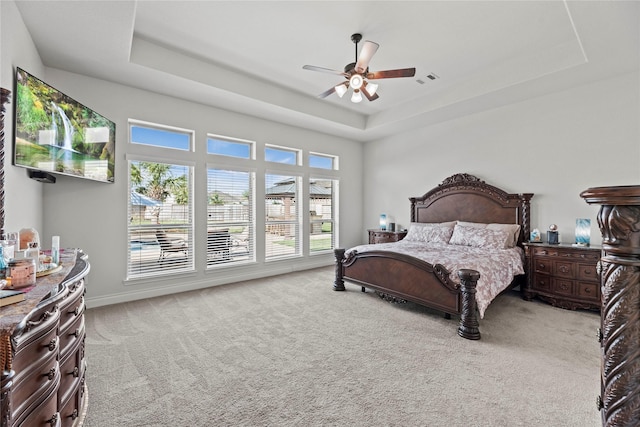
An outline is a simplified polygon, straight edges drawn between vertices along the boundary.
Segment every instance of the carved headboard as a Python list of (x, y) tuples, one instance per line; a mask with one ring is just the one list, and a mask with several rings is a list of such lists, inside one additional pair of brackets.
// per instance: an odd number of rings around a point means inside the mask
[(9, 102), (10, 100), (11, 91), (4, 88), (0, 88), (0, 162), (0, 238), (4, 238), (5, 230), (5, 201), (4, 178), (5, 142), (4, 126), (5, 108), (5, 104)]
[(455, 174), (445, 180), (439, 185), (420, 197), (411, 197), (411, 222), (444, 222), (456, 220), (483, 223), (494, 223), (521, 224), (521, 229), (518, 244), (520, 245), (529, 238), (530, 228), (530, 199), (534, 197), (532, 193), (510, 194), (501, 189), (488, 184), (473, 175), (467, 174)]

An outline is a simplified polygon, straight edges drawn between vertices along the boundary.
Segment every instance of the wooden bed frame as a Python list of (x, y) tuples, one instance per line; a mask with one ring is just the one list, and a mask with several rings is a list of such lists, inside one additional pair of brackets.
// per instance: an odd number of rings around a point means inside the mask
[[(424, 261), (402, 254), (384, 251), (351, 252), (345, 257), (346, 249), (335, 249), (336, 260), (335, 281), (333, 287), (334, 291), (345, 291), (345, 280), (361, 286), (363, 293), (369, 287), (388, 300), (409, 301), (444, 312), (446, 317), (460, 315), (458, 334), (466, 339), (480, 339), (475, 293), (479, 274), (476, 270), (462, 269), (456, 272), (460, 282), (451, 279), (451, 272), (439, 264), (432, 265)], [(422, 196), (410, 198), (411, 206), (411, 222), (432, 223), (460, 220), (469, 222), (490, 223), (521, 224), (518, 246), (528, 238), (530, 230), (530, 200), (534, 194), (509, 194), (469, 174), (455, 174)], [(522, 280), (514, 280), (513, 286), (525, 282)]]

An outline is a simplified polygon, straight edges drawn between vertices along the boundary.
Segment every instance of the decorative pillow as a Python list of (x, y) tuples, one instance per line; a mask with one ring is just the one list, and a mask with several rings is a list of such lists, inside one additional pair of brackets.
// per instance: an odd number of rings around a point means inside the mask
[(448, 243), (452, 235), (455, 224), (455, 222), (450, 222), (446, 223), (411, 223), (406, 236), (404, 240), (409, 241), (429, 243), (429, 242), (436, 243)]
[(502, 229), (495, 230), (493, 229), (457, 224), (454, 229), (449, 243), (455, 245), (459, 245), (483, 248), (501, 249), (505, 249), (505, 242), (513, 238), (513, 236), (510, 231)]
[(515, 247), (517, 243), (519, 238), (520, 228), (520, 224), (505, 224), (493, 223), (489, 224), (469, 222), (458, 221), (457, 224), (462, 225), (467, 227), (486, 228), (492, 230), (506, 230), (509, 234), (504, 243), (504, 248), (510, 248)]

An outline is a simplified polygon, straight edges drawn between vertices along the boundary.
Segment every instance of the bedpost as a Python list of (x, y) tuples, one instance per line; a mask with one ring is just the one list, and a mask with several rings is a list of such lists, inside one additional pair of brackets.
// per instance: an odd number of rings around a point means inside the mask
[(477, 316), (476, 289), (477, 282), (480, 276), (479, 271), (468, 269), (460, 269), (457, 274), (461, 281), (461, 288), (462, 302), (461, 317), (458, 331), (458, 335), (464, 338), (474, 340), (480, 339), (479, 324)]
[(530, 201), (533, 196), (533, 193), (527, 193), (523, 194), (520, 194), (521, 205), (521, 209), (520, 213), (521, 217), (519, 218), (521, 226), (522, 241), (528, 241), (530, 237)]
[(335, 270), (335, 279), (333, 287), (333, 291), (345, 291), (343, 276), (343, 271), (342, 264), (343, 258), (344, 260), (345, 249), (334, 249), (334, 254), (336, 259)]

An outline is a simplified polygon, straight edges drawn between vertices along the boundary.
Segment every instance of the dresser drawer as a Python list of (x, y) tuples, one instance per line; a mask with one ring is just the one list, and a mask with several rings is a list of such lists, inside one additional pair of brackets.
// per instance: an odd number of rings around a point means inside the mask
[(553, 262), (552, 260), (542, 259), (536, 259), (534, 263), (534, 271), (537, 273), (544, 273), (549, 274), (552, 272), (553, 266), (552, 268)]
[(20, 420), (20, 416), (16, 419), (19, 423), (15, 424), (21, 427), (61, 427), (61, 420), (58, 411), (58, 406), (56, 388), (53, 388), (48, 394), (45, 400), (41, 402), (38, 406), (24, 416), (24, 420)]
[(570, 280), (558, 278), (553, 279), (552, 291), (558, 295), (571, 296), (574, 294), (573, 286), (574, 282)]
[(600, 279), (595, 265), (587, 264), (578, 264), (578, 274), (577, 276), (579, 280), (584, 281), (590, 281), (599, 283)]
[[(17, 340), (22, 345), (18, 345), (13, 360), (13, 364), (12, 368), (16, 373), (18, 381), (23, 371), (28, 370), (30, 366), (42, 364), (44, 359), (50, 358), (56, 356), (59, 348), (59, 340), (57, 332), (56, 323), (57, 316), (55, 316), (54, 321), (43, 325), (38, 331), (32, 330), (29, 338), (36, 338), (25, 340)], [(26, 334), (20, 337), (25, 338)]]
[(15, 377), (15, 385), (12, 391), (12, 398), (13, 416), (19, 418), (23, 412), (51, 390), (57, 390), (60, 380), (60, 374), (58, 362), (54, 353), (50, 358), (46, 360), (40, 366), (33, 366), (21, 373), (20, 377)]
[(574, 262), (564, 261), (554, 261), (554, 269), (553, 274), (557, 277), (572, 279), (576, 278), (575, 268), (576, 266)]
[(544, 291), (550, 291), (551, 289), (551, 280), (550, 276), (543, 275), (539, 274), (535, 274), (532, 283), (533, 288), (537, 290)]
[(85, 331), (84, 316), (79, 316), (66, 330), (60, 330), (59, 336), (60, 344), (60, 358), (66, 358), (68, 354), (78, 346), (78, 343), (84, 339)]
[(578, 296), (584, 298), (599, 302), (600, 300), (599, 283), (594, 283), (578, 282), (576, 286), (577, 288), (577, 292)]
[(85, 307), (84, 300), (84, 292), (85, 288), (84, 284), (84, 280), (81, 280), (76, 283), (74, 288), (60, 304), (60, 328), (65, 329), (69, 327), (69, 324), (73, 322), (84, 314)]

